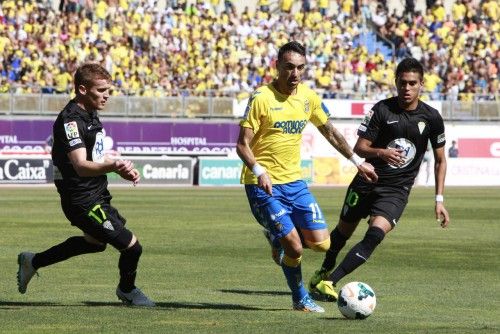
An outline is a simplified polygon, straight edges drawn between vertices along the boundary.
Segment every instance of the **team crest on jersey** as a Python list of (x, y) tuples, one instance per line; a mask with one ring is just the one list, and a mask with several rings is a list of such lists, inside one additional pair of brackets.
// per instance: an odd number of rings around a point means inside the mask
[(113, 226), (109, 220), (107, 220), (103, 222), (103, 227), (109, 230), (110, 230), (114, 231), (114, 227)]
[(420, 121), (419, 123), (418, 121), (418, 126), (420, 134), (422, 134), (426, 126), (426, 123), (422, 121)]
[(306, 114), (309, 113), (310, 109), (310, 104), (309, 100), (306, 99), (304, 103), (304, 111)]
[(70, 139), (79, 138), (79, 134), (78, 127), (76, 121), (70, 121), (72, 122), (64, 123), (64, 126), (67, 139)]

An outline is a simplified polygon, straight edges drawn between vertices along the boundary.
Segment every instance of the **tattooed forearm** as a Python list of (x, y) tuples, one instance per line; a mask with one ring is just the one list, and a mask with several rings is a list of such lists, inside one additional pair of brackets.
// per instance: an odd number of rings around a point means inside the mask
[(330, 120), (327, 123), (317, 128), (322, 134), (335, 149), (341, 153), (344, 157), (349, 158), (353, 155), (353, 151), (347, 142), (344, 137), (334, 126)]

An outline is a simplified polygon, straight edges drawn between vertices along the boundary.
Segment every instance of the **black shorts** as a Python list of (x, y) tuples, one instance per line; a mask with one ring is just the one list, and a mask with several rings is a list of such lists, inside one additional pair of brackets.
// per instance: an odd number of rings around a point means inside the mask
[(393, 227), (397, 224), (407, 204), (410, 191), (403, 188), (404, 187), (383, 186), (374, 185), (360, 180), (356, 177), (350, 184), (345, 197), (344, 202), (340, 216), (340, 219), (346, 222), (356, 222), (368, 216), (381, 216), (387, 219)]
[(126, 249), (132, 239), (132, 233), (125, 228), (126, 219), (120, 215), (117, 209), (110, 205), (109, 200), (99, 200), (90, 205), (80, 205), (65, 203), (62, 200), (62, 208), (65, 215), (72, 225), (76, 226), (85, 233), (91, 236), (102, 243), (108, 243), (120, 250)]

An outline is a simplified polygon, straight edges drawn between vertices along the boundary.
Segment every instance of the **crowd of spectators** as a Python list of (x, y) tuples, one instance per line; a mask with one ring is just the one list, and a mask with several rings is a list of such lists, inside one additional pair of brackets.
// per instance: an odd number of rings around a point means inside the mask
[[(416, 12), (410, 7), (399, 17), (387, 11), (383, 1), (302, 1), (299, 9), (293, 0), (272, 1), (260, 0), (255, 13), (246, 9), (238, 13), (231, 0), (182, 1), (128, 0), (68, 0), (54, 4), (49, 0), (28, 1), (0, 0), (0, 92), (31, 93), (68, 93), (72, 91), (71, 78), (77, 66), (88, 61), (100, 62), (112, 75), (115, 95), (160, 96), (223, 94), (243, 97), (257, 87), (272, 80), (276, 73), (274, 66), (278, 48), (290, 39), (301, 41), (308, 48), (308, 66), (305, 81), (326, 97), (337, 98), (353, 96), (358, 97), (383, 98), (392, 94), (395, 65), (400, 58), (411, 55), (421, 60), (427, 68), (425, 83), (427, 98), (440, 99), (443, 93), (458, 99), (471, 99), (474, 93), (496, 98), (499, 90), (500, 34), (498, 1), (457, 0), (454, 4), (450, 15), (445, 15), (443, 4), (438, 1), (431, 4), (425, 13)], [(366, 46), (353, 41), (371, 29), (370, 22), (384, 36), (396, 44), (396, 55), (388, 59), (378, 50), (370, 55)]]
[[(400, 57), (406, 54), (410, 54), (424, 63), (428, 72), (425, 82), (426, 91), (431, 94), (431, 98), (438, 99), (440, 94), (446, 93), (449, 97), (464, 100), (471, 100), (475, 95), (481, 99), (494, 99), (499, 94), (500, 40), (500, 9), (498, 0), (479, 1), (475, 0), (458, 0), (453, 2), (450, 13), (446, 13), (444, 5), (441, 0), (427, 2), (426, 13), (416, 12), (411, 4), (401, 16), (394, 15), (388, 15), (376, 25), (378, 31), (396, 45), (396, 56)], [(387, 10), (380, 4), (376, 10), (383, 13)]]

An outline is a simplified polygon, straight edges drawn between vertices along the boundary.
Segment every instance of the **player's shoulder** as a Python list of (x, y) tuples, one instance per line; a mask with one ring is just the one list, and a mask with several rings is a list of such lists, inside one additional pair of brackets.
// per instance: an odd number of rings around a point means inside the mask
[(270, 83), (269, 85), (264, 85), (257, 88), (252, 92), (251, 98), (254, 99), (258, 99), (267, 97), (273, 95), (273, 91)]
[(81, 124), (82, 126), (86, 123), (85, 118), (83, 114), (77, 104), (72, 101), (70, 101), (62, 110), (59, 114), (54, 124), (54, 127), (63, 126), (67, 126), (66, 124), (70, 123), (74, 125)]
[(376, 114), (378, 118), (379, 117), (389, 116), (391, 114), (397, 113), (399, 109), (397, 102), (397, 98), (396, 97), (392, 97), (390, 98), (384, 99), (379, 101), (374, 104), (370, 111), (370, 115)]
[(273, 94), (271, 89), (268, 85), (264, 85), (255, 89), (250, 96), (248, 102), (248, 106), (265, 103), (271, 98)]
[(73, 100), (70, 100), (62, 110), (59, 115), (63, 118), (67, 118), (69, 117), (81, 119), (81, 114), (79, 111), (80, 108), (78, 106)]

